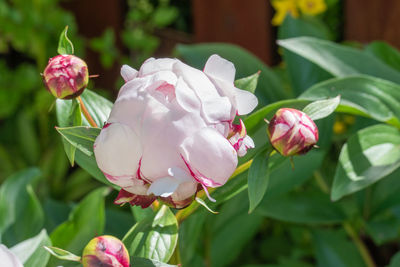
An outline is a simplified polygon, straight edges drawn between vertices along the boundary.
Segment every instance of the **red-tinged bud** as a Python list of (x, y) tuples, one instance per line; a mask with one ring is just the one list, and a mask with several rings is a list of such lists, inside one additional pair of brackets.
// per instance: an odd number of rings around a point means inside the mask
[(130, 261), (128, 252), (126, 248), (122, 242), (118, 239), (112, 236), (105, 235), (94, 238), (90, 241), (84, 249), (82, 257), (82, 263), (84, 267), (98, 267), (102, 266), (107, 267), (129, 267), (129, 263)]
[(175, 200), (170, 196), (171, 197), (159, 197), (158, 199), (164, 204), (172, 208), (178, 209), (182, 209), (187, 207), (193, 202), (195, 197), (193, 196), (190, 197), (186, 199), (177, 201)]
[(85, 62), (81, 59), (73, 55), (59, 55), (50, 59), (48, 64), (45, 69), (43, 75), (44, 82), (46, 87), (51, 94), (58, 98), (63, 99), (70, 99), (79, 96), (83, 92), (87, 85), (89, 80), (88, 68)]
[(283, 108), (278, 110), (270, 122), (267, 131), (272, 145), (278, 152), (284, 156), (292, 156), (306, 153), (318, 142), (318, 128), (310, 117), (303, 112), (295, 109), (287, 108)]

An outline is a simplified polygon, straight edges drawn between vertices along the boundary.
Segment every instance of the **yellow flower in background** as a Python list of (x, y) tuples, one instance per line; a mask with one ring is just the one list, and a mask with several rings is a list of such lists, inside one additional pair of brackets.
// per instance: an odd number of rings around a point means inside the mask
[(299, 17), (299, 13), (297, 7), (297, 0), (273, 0), (272, 2), (272, 6), (273, 6), (276, 12), (273, 18), (272, 19), (272, 25), (276, 26), (281, 25), (285, 18), (288, 13), (294, 17), (295, 18)]
[(303, 14), (312, 15), (316, 15), (324, 12), (325, 10), (326, 12), (327, 7), (324, 0), (297, 0), (299, 8)]
[(346, 132), (347, 128), (346, 124), (341, 121), (335, 121), (334, 125), (333, 126), (333, 132), (336, 134), (342, 134)]

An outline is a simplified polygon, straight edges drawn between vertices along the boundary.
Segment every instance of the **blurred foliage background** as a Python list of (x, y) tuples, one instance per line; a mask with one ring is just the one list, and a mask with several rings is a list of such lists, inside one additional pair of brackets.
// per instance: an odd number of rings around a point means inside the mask
[[(111, 204), (117, 192), (106, 194), (103, 189), (94, 190), (102, 185), (83, 169), (70, 166), (60, 138), (53, 127), (57, 125), (54, 108), (55, 99), (45, 90), (40, 76), (49, 58), (56, 55), (59, 33), (69, 24), (69, 37), (73, 41), (77, 55), (87, 60), (91, 74), (100, 74), (99, 78), (92, 79), (89, 87), (112, 101), (123, 81), (118, 74), (121, 63), (137, 67), (147, 58), (153, 56), (176, 56), (201, 69), (210, 51), (216, 51), (236, 64), (238, 79), (261, 70), (257, 94), (262, 104), (297, 96), (316, 83), (332, 77), (332, 74), (288, 50), (276, 47), (275, 40), (301, 36), (311, 36), (326, 40), (342, 42), (348, 47), (365, 48), (361, 42), (347, 42), (345, 1), (333, 0), (322, 1), (326, 6), (323, 12), (308, 13), (303, 10), (289, 11), (293, 1), (282, 0), (279, 7), (265, 0), (254, 4), (269, 7), (264, 22), (252, 27), (266, 28), (271, 48), (266, 57), (260, 59), (238, 50), (236, 46), (218, 44), (192, 45), (199, 41), (219, 41), (218, 34), (210, 28), (216, 37), (212, 40), (196, 36), (196, 11), (202, 8), (199, 1), (172, 0), (143, 0), (107, 1), (115, 8), (107, 10), (95, 1), (78, 1), (40, 0), (2, 0), (0, 4), (0, 182), (2, 186), (0, 199), (13, 201), (23, 210), (32, 211), (34, 215), (18, 213), (0, 223), (0, 231), (12, 226), (2, 238), (2, 242), (10, 246), (39, 233), (43, 226), (61, 248), (64, 243), (62, 233), (75, 218), (82, 218), (84, 212), (75, 208), (77, 203), (91, 210), (90, 215), (98, 216), (98, 224), (92, 225), (93, 233), (85, 232), (87, 236), (102, 232), (122, 238), (132, 225), (152, 211), (125, 207), (121, 208)], [(271, 185), (276, 191), (263, 200), (264, 211), (247, 215), (248, 201), (247, 192), (243, 191), (219, 207), (220, 214), (216, 216), (201, 210), (187, 220), (180, 229), (181, 256), (184, 266), (352, 266), (365, 266), (344, 222), (344, 217), (350, 219), (378, 266), (385, 266), (399, 249), (400, 215), (397, 187), (390, 186), (399, 178), (399, 170), (373, 187), (360, 191), (338, 203), (332, 203), (327, 194), (319, 189), (331, 184), (339, 152), (346, 140), (360, 129), (376, 123), (369, 119), (340, 114), (331, 117), (319, 127), (334, 130), (322, 138), (321, 150), (295, 160), (295, 166), (305, 166), (295, 178), (286, 160), (287, 169), (275, 176), (286, 176), (288, 181)], [(384, 43), (376, 43), (366, 49), (388, 65), (399, 70), (399, 54), (393, 47), (390, 56), (379, 52)], [(10, 181), (19, 177), (22, 186), (12, 189), (14, 185), (4, 182), (8, 176)], [(99, 20), (98, 9), (114, 18), (112, 23), (105, 17), (103, 23)], [(210, 6), (210, 21), (218, 9), (207, 1)], [(32, 220), (30, 227), (16, 221)], [(222, 5), (229, 10), (229, 1), (221, 1)], [(232, 25), (229, 17), (220, 24)], [(282, 16), (275, 23), (271, 25), (274, 16)], [(5, 216), (7, 209), (0, 209), (0, 215)], [(306, 70), (297, 75), (299, 66)], [(268, 89), (273, 87), (277, 90), (275, 95)], [(50, 260), (49, 266), (54, 266), (55, 262)], [(8, 196), (8, 189), (15, 193)], [(315, 178), (306, 182), (311, 175)], [(199, 240), (196, 244), (189, 240)], [(269, 68), (265, 62), (274, 66)]]

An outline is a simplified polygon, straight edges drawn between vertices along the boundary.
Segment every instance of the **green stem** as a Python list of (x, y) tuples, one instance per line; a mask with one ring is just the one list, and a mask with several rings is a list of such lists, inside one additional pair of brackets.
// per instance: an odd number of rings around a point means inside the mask
[(376, 267), (376, 265), (374, 261), (367, 248), (349, 222), (345, 222), (344, 221), (343, 226), (348, 235), (350, 236), (353, 241), (353, 242), (359, 251), (367, 267)]
[(329, 194), (330, 190), (329, 187), (325, 181), (320, 171), (318, 170), (314, 172), (314, 176), (318, 185), (323, 192), (327, 194)]

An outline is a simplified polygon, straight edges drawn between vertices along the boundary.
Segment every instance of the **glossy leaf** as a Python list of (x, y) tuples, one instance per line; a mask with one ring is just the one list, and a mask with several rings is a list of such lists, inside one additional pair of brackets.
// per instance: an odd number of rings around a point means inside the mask
[(70, 252), (56, 247), (47, 246), (43, 247), (52, 255), (59, 259), (64, 260), (70, 261), (74, 261), (79, 262), (81, 259), (81, 257), (74, 254)]
[(247, 77), (242, 78), (235, 81), (234, 83), (236, 87), (241, 89), (244, 90), (254, 93), (257, 87), (258, 81), (260, 74), (260, 72), (258, 72), (254, 74)]
[(319, 100), (311, 103), (304, 108), (303, 111), (305, 113), (313, 120), (318, 120), (324, 118), (328, 116), (334, 112), (338, 106), (340, 102), (340, 95), (336, 96), (336, 97), (324, 100)]
[(346, 217), (340, 206), (330, 201), (329, 196), (321, 193), (309, 192), (297, 193), (287, 194), (263, 200), (255, 211), (258, 214), (271, 218), (287, 222), (313, 224), (329, 224), (342, 222)]
[[(104, 198), (111, 191), (107, 188), (99, 188), (88, 195), (77, 205), (71, 213), (68, 220), (56, 228), (50, 235), (53, 246), (63, 248), (63, 249), (79, 255), (88, 242), (94, 237), (102, 234), (104, 229), (105, 221)], [(51, 258), (50, 263), (55, 267), (57, 263), (62, 263), (55, 258)], [(67, 263), (63, 263), (64, 267)]]
[[(283, 57), (292, 87), (296, 96), (300, 94), (313, 85), (317, 83), (332, 77), (332, 75), (328, 73), (317, 65), (298, 55), (286, 49), (283, 49)], [(278, 39), (284, 39), (305, 36), (315, 37), (321, 39), (331, 39), (331, 35), (328, 28), (318, 18), (310, 16), (304, 16), (300, 18), (295, 18), (287, 15), (283, 23), (278, 29)]]
[(343, 146), (339, 158), (339, 160), (334, 179), (331, 195), (332, 200), (337, 200), (344, 196), (360, 190), (368, 186), (385, 177), (400, 167), (400, 131), (394, 127), (380, 124), (368, 127), (359, 131), (355, 135), (348, 139), (347, 143)]
[(93, 145), (95, 141), (97, 136), (99, 135), (101, 130), (98, 128), (94, 128), (86, 126), (80, 126), (76, 127), (72, 127), (60, 128), (56, 127), (56, 130), (61, 134), (63, 138), (86, 155), (89, 156), (93, 156), (94, 154), (93, 149)]
[(334, 76), (339, 77), (344, 77), (359, 74), (366, 74), (388, 80), (393, 82), (400, 83), (400, 72), (398, 72), (375, 57), (361, 50), (327, 41), (311, 37), (300, 37), (283, 40), (279, 40), (277, 44), (299, 55), (316, 64)]
[[(76, 99), (69, 100), (70, 104), (66, 100), (56, 99), (56, 109), (58, 124), (60, 127), (81, 126), (82, 124), (82, 120), (81, 109), (79, 103)], [(74, 146), (64, 139), (63, 140), (64, 149), (70, 162), (71, 166), (74, 166), (75, 155), (76, 147)]]
[(146, 258), (163, 262), (168, 262), (174, 252), (178, 238), (178, 224), (174, 215), (167, 206), (162, 206), (158, 212), (154, 216), (144, 219), (133, 226), (123, 239), (123, 241), (131, 256)]
[[(0, 216), (0, 232), (1, 242), (9, 246), (27, 239), (37, 234), (42, 228), (44, 221), (44, 215), (40, 203), (35, 194), (31, 186), (31, 185), (41, 174), (39, 170), (35, 168), (31, 168), (16, 173), (5, 180), (0, 189), (0, 214), (6, 215), (8, 216)], [(26, 224), (27, 220), (31, 223)]]
[(64, 55), (67, 54), (74, 54), (74, 48), (72, 43), (69, 39), (67, 35), (68, 30), (68, 26), (66, 26), (64, 30), (62, 32), (59, 39), (58, 48), (57, 50), (58, 54)]
[(364, 267), (365, 265), (357, 249), (351, 241), (347, 237), (343, 232), (339, 231), (318, 230), (313, 232), (313, 241), (316, 255), (317, 263), (317, 267), (332, 267), (345, 266), (360, 267)]
[(258, 98), (260, 106), (276, 101), (287, 98), (287, 94), (280, 83), (279, 79), (274, 72), (260, 60), (250, 53), (242, 48), (231, 44), (213, 43), (206, 43), (208, 44), (185, 45), (178, 45), (176, 49), (179, 56), (181, 56), (185, 62), (194, 67), (202, 70), (208, 58), (213, 54), (217, 54), (226, 59), (234, 63), (237, 72), (236, 74), (236, 78), (246, 77), (258, 71), (262, 71), (260, 73), (257, 90), (255, 92)]
[(375, 119), (376, 120), (394, 125), (400, 128), (400, 86), (394, 83), (368, 76), (365, 76), (357, 76), (332, 79), (318, 84), (312, 87), (299, 97), (302, 99), (315, 100), (333, 97), (341, 94), (341, 102), (337, 110), (339, 112), (344, 112), (355, 115), (359, 115)]
[(272, 151), (272, 147), (267, 147), (266, 149), (258, 153), (254, 158), (249, 170), (248, 175), (248, 189), (249, 205), (250, 203), (249, 210), (249, 214), (253, 211), (261, 201), (265, 193), (266, 193), (269, 179), (269, 174), (270, 176), (268, 165), (269, 158)]
[(400, 71), (400, 52), (395, 48), (388, 44), (388, 43), (380, 41), (375, 41), (368, 44), (365, 49), (366, 52), (369, 53), (378, 58), (385, 63), (391, 67), (399, 71)]
[(43, 246), (50, 246), (51, 244), (50, 238), (48, 236), (46, 230), (43, 229), (39, 234), (16, 245), (10, 249), (18, 258), (24, 265), (24, 267), (45, 267), (50, 257), (50, 255), (44, 250)]
[[(83, 102), (89, 113), (100, 129), (101, 129), (107, 120), (111, 111), (113, 104), (112, 102), (111, 102), (107, 99), (90, 90), (86, 89), (81, 96)], [(85, 118), (83, 118), (84, 124), (85, 125), (90, 126), (90, 125)]]

